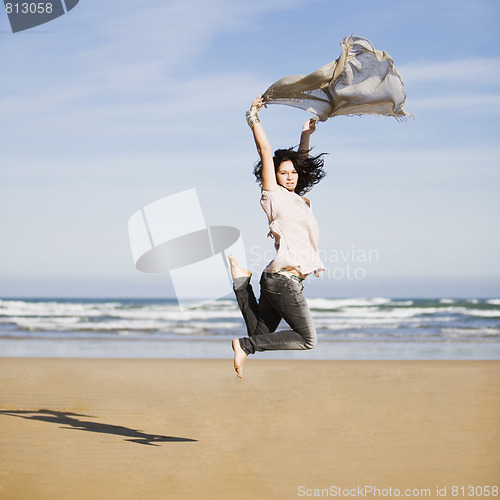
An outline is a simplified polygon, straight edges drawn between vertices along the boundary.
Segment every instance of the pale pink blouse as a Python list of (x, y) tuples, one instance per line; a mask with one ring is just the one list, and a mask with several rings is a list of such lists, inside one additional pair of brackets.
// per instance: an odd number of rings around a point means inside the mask
[(276, 191), (262, 190), (261, 205), (268, 218), (270, 231), (269, 236), (274, 238), (277, 255), (268, 265), (264, 271), (271, 273), (278, 271), (283, 268), (292, 267), (296, 269), (305, 276), (313, 272), (318, 276), (325, 269), (319, 257), (318, 251), (319, 229), (311, 208), (307, 201), (294, 192), (291, 192), (279, 185)]

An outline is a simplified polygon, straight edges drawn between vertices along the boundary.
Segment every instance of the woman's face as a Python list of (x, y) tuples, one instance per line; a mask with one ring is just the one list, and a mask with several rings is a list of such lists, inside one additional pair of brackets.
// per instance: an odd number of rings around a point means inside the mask
[(276, 179), (279, 184), (284, 187), (289, 191), (294, 191), (297, 185), (298, 178), (298, 174), (291, 160), (287, 160), (281, 163), (276, 174)]

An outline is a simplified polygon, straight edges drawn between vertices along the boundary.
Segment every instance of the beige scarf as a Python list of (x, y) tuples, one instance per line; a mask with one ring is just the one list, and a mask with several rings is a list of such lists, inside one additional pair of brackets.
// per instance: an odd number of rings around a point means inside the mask
[(386, 53), (375, 49), (367, 39), (350, 35), (341, 42), (342, 52), (339, 58), (308, 75), (293, 75), (282, 78), (269, 87), (263, 95), (264, 101), (269, 104), (282, 104), (300, 108), (313, 113), (322, 122), (331, 117), (341, 115), (357, 115), (368, 114), (392, 116), (402, 120), (409, 116), (403, 110), (406, 94), (404, 85), (391, 57)]

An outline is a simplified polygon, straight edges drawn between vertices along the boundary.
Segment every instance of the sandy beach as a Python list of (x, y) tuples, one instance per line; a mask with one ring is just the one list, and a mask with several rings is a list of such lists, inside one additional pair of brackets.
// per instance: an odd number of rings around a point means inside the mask
[(284, 499), (325, 496), (374, 498), (396, 496), (438, 498), (464, 498), (462, 487), (480, 487), (500, 486), (500, 361), (312, 361), (248, 359), (242, 380), (236, 379), (231, 360), (176, 360), (38, 359), (4, 358), (0, 362), (0, 499), (209, 499), (230, 498), (253, 499)]

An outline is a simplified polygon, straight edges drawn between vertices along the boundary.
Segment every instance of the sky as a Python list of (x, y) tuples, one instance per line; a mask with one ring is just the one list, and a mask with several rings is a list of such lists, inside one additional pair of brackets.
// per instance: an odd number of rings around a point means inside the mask
[[(155, 0), (147, 2), (81, 0), (74, 9), (54, 21), (23, 32), (12, 33), (5, 12), (0, 13), (0, 297), (173, 297), (173, 288), (168, 274), (145, 274), (135, 270), (128, 237), (127, 220), (137, 209), (166, 196), (195, 187), (207, 224), (234, 226), (241, 232), (250, 268), (256, 277), (272, 257), (273, 242), (267, 236), (267, 219), (259, 204), (260, 192), (251, 172), (258, 157), (244, 115), (254, 98), (283, 76), (309, 73), (340, 56), (340, 40), (352, 34), (368, 38), (377, 49), (390, 53), (408, 91), (405, 110), (416, 118), (403, 124), (390, 117), (336, 117), (319, 124), (310, 142), (316, 152), (327, 152), (324, 179), (308, 194), (320, 227), (320, 250), (327, 270), (321, 279), (308, 278), (305, 296), (340, 297), (500, 297), (500, 147), (498, 139), (500, 108), (500, 3), (496, 0), (401, 0), (359, 1), (354, 4), (332, 0)], [(275, 105), (261, 112), (261, 120), (274, 149), (298, 144), (302, 123), (310, 117), (306, 111)]]

